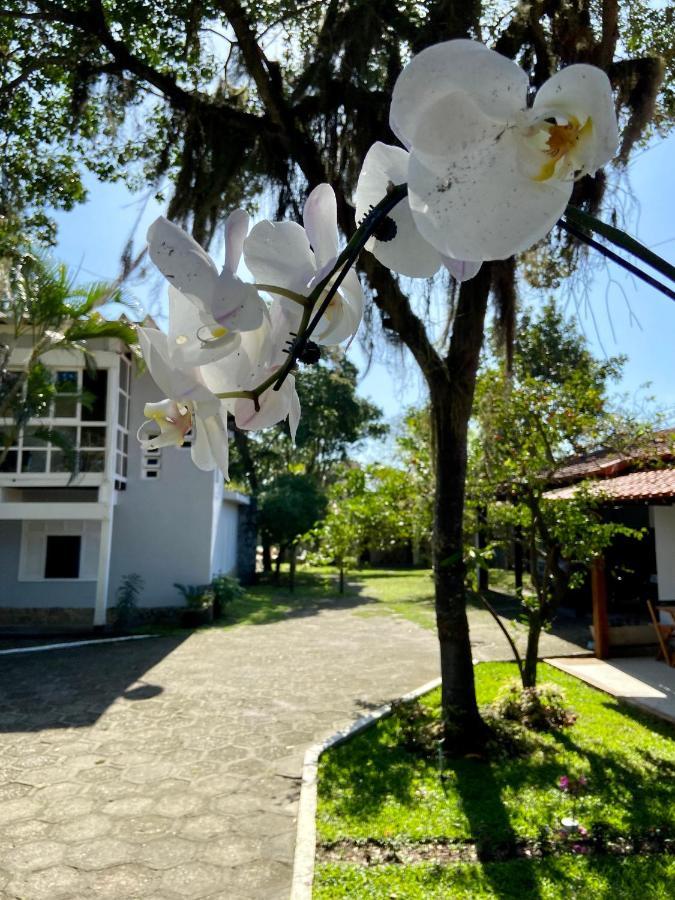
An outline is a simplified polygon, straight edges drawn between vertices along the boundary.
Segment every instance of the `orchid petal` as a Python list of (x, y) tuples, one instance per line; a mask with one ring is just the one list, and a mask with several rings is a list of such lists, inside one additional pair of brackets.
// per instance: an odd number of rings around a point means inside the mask
[(611, 85), (606, 74), (598, 68), (590, 65), (578, 64), (562, 69), (545, 82), (536, 95), (533, 111), (541, 116), (576, 116), (582, 124), (590, 117), (591, 131), (590, 138), (582, 143), (573, 153), (583, 172), (592, 174), (616, 155), (619, 138)]
[(526, 73), (512, 61), (479, 43), (471, 40), (453, 40), (430, 46), (414, 57), (401, 73), (394, 87), (390, 112), (390, 124), (393, 131), (408, 149), (412, 146), (422, 113), (426, 121), (428, 108), (450, 92), (465, 91), (470, 93), (485, 114), (503, 121), (511, 119), (526, 106), (528, 79)]
[(213, 301), (208, 311), (211, 318), (218, 326), (226, 328), (231, 331), (247, 331), (256, 329), (262, 322), (266, 307), (255, 286), (242, 281), (234, 275), (226, 267), (219, 277), (215, 291)]
[(321, 267), (336, 256), (338, 251), (337, 208), (335, 193), (332, 187), (325, 182), (313, 189), (306, 201), (303, 214), (303, 220), (306, 233), (315, 255), (317, 267)]
[(471, 261), (455, 259), (445, 256), (441, 257), (443, 264), (457, 282), (462, 282), (470, 280), (477, 274), (483, 263)]
[(236, 209), (228, 217), (225, 223), (225, 268), (232, 274), (236, 273), (239, 266), (243, 250), (244, 241), (248, 232), (250, 218), (247, 212), (242, 209)]
[(464, 260), (502, 259), (529, 247), (549, 231), (563, 212), (571, 194), (572, 183), (552, 179), (547, 182), (536, 182), (523, 173), (519, 165), (520, 140), (505, 125), (487, 117), (466, 93), (454, 93), (436, 100), (414, 137), (415, 143), (409, 166), (409, 199), (415, 222), (422, 235), (443, 255)]
[(292, 389), (290, 406), (288, 416), (289, 428), (291, 439), (295, 443), (297, 431), (301, 415), (301, 407), (295, 384), (295, 380), (293, 376), (289, 375), (287, 380), (291, 383)]
[(181, 369), (174, 366), (170, 357), (167, 336), (159, 330), (146, 328), (137, 328), (139, 345), (151, 376), (165, 395), (179, 402), (188, 401), (206, 404), (217, 400), (202, 382), (196, 369)]
[(169, 286), (169, 322), (168, 349), (172, 366), (179, 368), (193, 368), (207, 364), (230, 354), (240, 344), (240, 335), (234, 332), (226, 336), (226, 340), (205, 345), (199, 336), (208, 337), (208, 326), (205, 326), (197, 308), (188, 302), (181, 293)]
[(314, 273), (316, 268), (314, 255), (311, 250), (307, 236), (303, 228), (296, 223), (263, 221), (254, 226), (244, 243), (244, 257), (246, 265), (258, 283), (273, 284), (303, 294)]
[(211, 445), (204, 418), (196, 417), (193, 430), (193, 438), (191, 448), (191, 457), (194, 464), (200, 469), (204, 471), (212, 471), (216, 466), (211, 449)]
[(262, 393), (258, 399), (259, 408), (257, 411), (253, 400), (243, 398), (237, 399), (234, 408), (234, 416), (237, 427), (246, 430), (255, 430), (267, 428), (278, 423), (288, 416), (291, 405), (294, 386), (287, 377), (278, 392), (271, 387)]
[[(406, 197), (393, 208), (389, 215), (396, 225), (396, 236), (391, 240), (384, 242), (372, 237), (365, 246), (381, 263), (396, 272), (412, 277), (432, 277), (441, 265), (440, 255), (420, 234), (415, 223)], [(367, 152), (359, 177), (355, 193), (356, 219), (359, 223), (370, 209), (385, 197), (389, 186), (407, 182), (409, 154), (401, 148), (377, 142)]]
[(161, 215), (150, 227), (147, 234), (149, 257), (174, 287), (190, 298), (194, 297), (202, 301), (208, 301), (213, 292), (218, 274), (216, 267), (210, 257), (196, 241), (181, 228)]

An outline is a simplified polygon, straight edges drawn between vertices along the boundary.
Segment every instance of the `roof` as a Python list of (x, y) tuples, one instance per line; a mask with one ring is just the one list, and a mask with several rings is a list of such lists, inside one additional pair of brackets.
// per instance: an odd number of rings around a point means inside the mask
[[(604, 501), (629, 502), (671, 500), (675, 498), (675, 468), (663, 468), (638, 471), (627, 474), (609, 477), (584, 482), (583, 488)], [(571, 499), (582, 487), (580, 483), (548, 491), (543, 495), (548, 499)]]
[(675, 429), (670, 428), (650, 434), (638, 448), (621, 453), (605, 449), (574, 458), (554, 473), (551, 480), (558, 483), (569, 483), (591, 478), (612, 478), (629, 469), (644, 469), (648, 467), (653, 468), (655, 464), (670, 461), (675, 458)]

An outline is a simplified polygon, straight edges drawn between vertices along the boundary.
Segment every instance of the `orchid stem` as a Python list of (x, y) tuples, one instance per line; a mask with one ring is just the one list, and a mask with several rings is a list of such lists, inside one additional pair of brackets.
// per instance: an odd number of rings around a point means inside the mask
[(358, 227), (337, 259), (333, 268), (314, 288), (308, 298), (310, 302), (304, 312), (313, 311), (315, 305), (328, 285), (334, 280), (310, 322), (305, 322), (304, 316), (295, 342), (287, 360), (279, 371), (274, 389), (278, 391), (295, 364), (351, 267), (355, 262), (364, 246), (380, 224), (397, 204), (408, 195), (407, 183), (391, 187), (385, 196), (376, 206), (372, 208)]
[(262, 284), (256, 283), (255, 288), (259, 291), (263, 291), (268, 293), (282, 296), (304, 307), (308, 306), (308, 297), (286, 288), (270, 284)]
[(622, 230), (603, 222), (594, 216), (568, 204), (565, 215), (569, 223), (585, 231), (597, 233), (610, 242), (642, 260), (646, 264), (675, 282), (675, 267), (668, 262)]
[(621, 257), (613, 251), (601, 244), (582, 230), (569, 222), (562, 219), (558, 222), (563, 229), (601, 254), (665, 295), (675, 301), (675, 291), (664, 285), (655, 278), (630, 262)]

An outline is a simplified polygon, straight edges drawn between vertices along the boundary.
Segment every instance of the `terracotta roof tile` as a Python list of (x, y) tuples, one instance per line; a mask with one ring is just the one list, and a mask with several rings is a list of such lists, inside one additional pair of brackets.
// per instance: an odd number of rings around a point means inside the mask
[[(628, 502), (633, 501), (661, 500), (671, 498), (675, 499), (675, 468), (664, 468), (649, 471), (645, 470), (594, 481), (587, 481), (583, 483), (594, 494), (599, 495), (603, 500)], [(548, 499), (570, 499), (580, 487), (578, 483), (546, 492), (544, 496)]]
[(621, 471), (641, 465), (648, 464), (650, 460), (659, 459), (663, 460), (672, 458), (675, 450), (675, 429), (670, 428), (655, 432), (647, 438), (642, 446), (624, 454), (613, 451), (601, 450), (572, 459), (567, 464), (556, 471), (552, 477), (553, 482), (571, 482), (586, 478), (608, 478), (616, 475)]

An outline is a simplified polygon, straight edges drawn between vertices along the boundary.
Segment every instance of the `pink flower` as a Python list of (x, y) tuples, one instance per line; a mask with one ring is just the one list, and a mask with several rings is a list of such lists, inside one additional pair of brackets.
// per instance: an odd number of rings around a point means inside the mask
[(562, 775), (559, 780), (559, 786), (560, 790), (565, 791), (569, 790), (570, 784), (570, 780), (568, 775)]
[(588, 848), (585, 846), (577, 843), (572, 846), (571, 849), (573, 853), (580, 854), (584, 855), (588, 853)]

